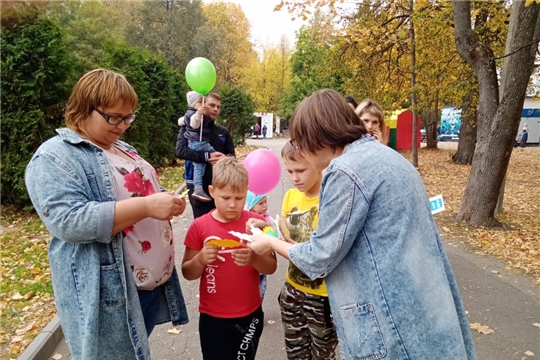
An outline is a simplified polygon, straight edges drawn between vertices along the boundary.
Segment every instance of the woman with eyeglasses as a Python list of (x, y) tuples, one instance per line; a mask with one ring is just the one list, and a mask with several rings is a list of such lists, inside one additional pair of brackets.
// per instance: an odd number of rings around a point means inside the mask
[[(311, 279), (324, 278), (327, 286), (328, 297), (343, 360), (356, 359), (431, 359), (475, 360), (476, 356), (467, 318), (457, 285), (430, 210), (429, 200), (421, 178), (417, 171), (403, 156), (369, 136), (363, 123), (340, 94), (333, 90), (323, 89), (312, 94), (297, 106), (290, 121), (291, 142), (306, 160), (319, 170), (327, 168), (321, 183), (318, 228), (307, 242), (292, 244), (267, 235), (255, 235), (247, 246), (259, 254), (275, 251), (287, 258)], [(263, 225), (251, 218), (246, 227)]]
[(109, 70), (97, 69), (85, 74), (75, 86), (66, 107), (65, 116), (66, 128), (57, 129), (58, 135), (42, 144), (33, 156), (26, 169), (25, 181), (32, 202), (41, 219), (52, 236), (49, 246), (49, 258), (53, 287), (58, 315), (73, 358), (84, 360), (150, 359), (148, 337), (156, 324), (167, 322), (177, 325), (188, 323), (187, 313), (174, 263), (174, 242), (170, 219), (183, 213), (186, 203), (171, 192), (162, 192), (156, 172), (152, 166), (139, 156), (134, 148), (119, 139), (135, 119), (134, 111), (138, 101), (136, 93), (124, 76)]

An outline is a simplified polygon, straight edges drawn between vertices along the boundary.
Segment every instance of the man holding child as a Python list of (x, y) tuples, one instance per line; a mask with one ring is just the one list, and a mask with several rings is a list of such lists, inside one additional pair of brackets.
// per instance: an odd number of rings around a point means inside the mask
[[(189, 148), (189, 144), (188, 140), (185, 136), (186, 126), (181, 127), (178, 134), (176, 146), (176, 154), (178, 158), (186, 160), (184, 176), (186, 180), (189, 191), (188, 195), (195, 219), (209, 212), (216, 207), (213, 199), (207, 202), (201, 201), (193, 197), (194, 190), (194, 184), (193, 180), (194, 172), (194, 163), (207, 163), (213, 165), (224, 156), (235, 156), (235, 150), (231, 135), (225, 127), (214, 123), (220, 113), (221, 107), (221, 97), (215, 93), (210, 93), (204, 98), (205, 117), (209, 118), (208, 127), (208, 143), (212, 146), (215, 151), (211, 152), (196, 151)], [(202, 182), (203, 191), (208, 195), (208, 186), (211, 185), (212, 177), (212, 166), (206, 166), (205, 169)]]

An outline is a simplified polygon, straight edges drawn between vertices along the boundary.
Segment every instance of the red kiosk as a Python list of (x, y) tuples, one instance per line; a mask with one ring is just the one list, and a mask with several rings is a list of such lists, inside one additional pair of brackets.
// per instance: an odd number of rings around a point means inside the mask
[[(406, 110), (397, 116), (396, 146), (396, 150), (404, 150), (412, 148), (412, 126), (413, 116), (411, 111)], [(421, 116), (417, 115), (418, 126), (417, 127), (417, 147), (420, 148), (420, 140)]]

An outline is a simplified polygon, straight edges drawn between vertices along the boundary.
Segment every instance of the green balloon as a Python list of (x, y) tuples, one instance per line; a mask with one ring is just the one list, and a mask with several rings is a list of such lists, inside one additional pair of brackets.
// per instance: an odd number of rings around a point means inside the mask
[(191, 60), (188, 64), (185, 71), (185, 77), (188, 84), (191, 88), (193, 90), (200, 94), (205, 95), (211, 91), (215, 85), (216, 81), (216, 71), (214, 65), (207, 59), (202, 57), (198, 57)]

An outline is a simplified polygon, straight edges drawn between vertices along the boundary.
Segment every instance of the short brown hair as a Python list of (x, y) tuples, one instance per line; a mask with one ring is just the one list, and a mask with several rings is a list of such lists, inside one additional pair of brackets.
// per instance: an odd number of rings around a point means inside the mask
[(302, 151), (314, 152), (328, 146), (334, 149), (338, 147), (342, 148), (360, 138), (367, 133), (363, 123), (348, 104), (343, 96), (336, 91), (331, 89), (323, 89), (315, 92), (310, 96), (301, 101), (294, 111), (290, 121), (290, 135), (298, 149)]
[(372, 115), (378, 118), (379, 122), (380, 131), (382, 136), (382, 143), (386, 143), (386, 128), (383, 109), (378, 103), (373, 100), (369, 99), (365, 99), (355, 108), (355, 113), (361, 118), (363, 114), (367, 113)]
[(284, 147), (282, 148), (281, 153), (281, 157), (285, 160), (294, 161), (298, 161), (302, 159), (303, 159), (303, 157), (297, 149), (292, 145), (290, 141), (287, 141)]
[(233, 157), (224, 157), (217, 162), (213, 167), (212, 186), (216, 188), (222, 189), (230, 185), (234, 191), (246, 191), (248, 187), (248, 173), (241, 161)]
[(123, 75), (107, 69), (95, 69), (82, 76), (76, 84), (68, 101), (64, 116), (67, 127), (75, 131), (79, 132), (91, 113), (98, 107), (106, 108), (117, 104), (121, 100), (128, 105), (134, 110), (137, 106), (138, 98), (132, 86)]
[(221, 98), (220, 95), (214, 92), (211, 92), (206, 95), (206, 98), (213, 98), (221, 102)]

